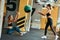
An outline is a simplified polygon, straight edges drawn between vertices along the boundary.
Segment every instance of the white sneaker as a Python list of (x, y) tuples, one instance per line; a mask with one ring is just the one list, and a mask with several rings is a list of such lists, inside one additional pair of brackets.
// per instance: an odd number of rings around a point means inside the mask
[(23, 36), (23, 33), (21, 31), (20, 34), (21, 32), (20, 36)]
[(57, 34), (55, 37), (55, 40), (57, 40), (59, 38)]
[(47, 36), (43, 36), (40, 38), (47, 38)]
[(59, 38), (58, 34), (57, 36), (56, 34), (56, 38)]
[(23, 33), (21, 33), (21, 36), (23, 36)]

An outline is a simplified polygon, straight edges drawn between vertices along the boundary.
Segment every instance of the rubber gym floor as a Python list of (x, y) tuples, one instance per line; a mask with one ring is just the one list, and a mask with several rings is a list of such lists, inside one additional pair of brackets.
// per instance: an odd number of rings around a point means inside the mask
[[(2, 37), (0, 40), (54, 40), (55, 38), (52, 32), (50, 31), (49, 30), (47, 34), (48, 38), (46, 39), (42, 39), (41, 36), (43, 36), (44, 32), (43, 30), (33, 29), (31, 29), (30, 32), (27, 33), (22, 36), (21, 37), (18, 33), (18, 35), (13, 33), (12, 35), (4, 34), (3, 32)], [(59, 40), (59, 38), (57, 39)]]

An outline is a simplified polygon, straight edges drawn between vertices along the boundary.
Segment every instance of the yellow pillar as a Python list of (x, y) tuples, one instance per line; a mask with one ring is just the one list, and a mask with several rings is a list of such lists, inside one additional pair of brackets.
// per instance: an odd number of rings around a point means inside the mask
[[(25, 18), (20, 21), (19, 22), (25, 21), (24, 23), (18, 26), (24, 25), (24, 27), (20, 28), (21, 31), (25, 31), (25, 24), (27, 19), (26, 19), (26, 15), (29, 14), (24, 11), (24, 7), (25, 7), (25, 5), (27, 5), (29, 3), (29, 0), (20, 0), (20, 3), (19, 3), (19, 12), (18, 13), (19, 15), (18, 15), (18, 19), (23, 18), (24, 17)], [(18, 22), (17, 23), (18, 23)]]
[(4, 16), (6, 16), (6, 4), (5, 2), (4, 9)]

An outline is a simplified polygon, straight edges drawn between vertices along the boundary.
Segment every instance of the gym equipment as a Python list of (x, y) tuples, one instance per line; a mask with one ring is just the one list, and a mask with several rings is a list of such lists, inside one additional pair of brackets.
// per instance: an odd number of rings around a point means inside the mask
[(32, 8), (30, 5), (26, 5), (24, 8), (24, 11), (28, 13), (31, 12)]

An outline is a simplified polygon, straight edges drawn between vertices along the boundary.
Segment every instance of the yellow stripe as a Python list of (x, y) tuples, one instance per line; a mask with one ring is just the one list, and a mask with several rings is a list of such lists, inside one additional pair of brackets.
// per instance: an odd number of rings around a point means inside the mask
[(16, 22), (18, 23), (23, 21), (24, 20), (26, 19), (23, 19), (23, 20)]
[(18, 26), (25, 25), (25, 23), (21, 24), (16, 26)]

